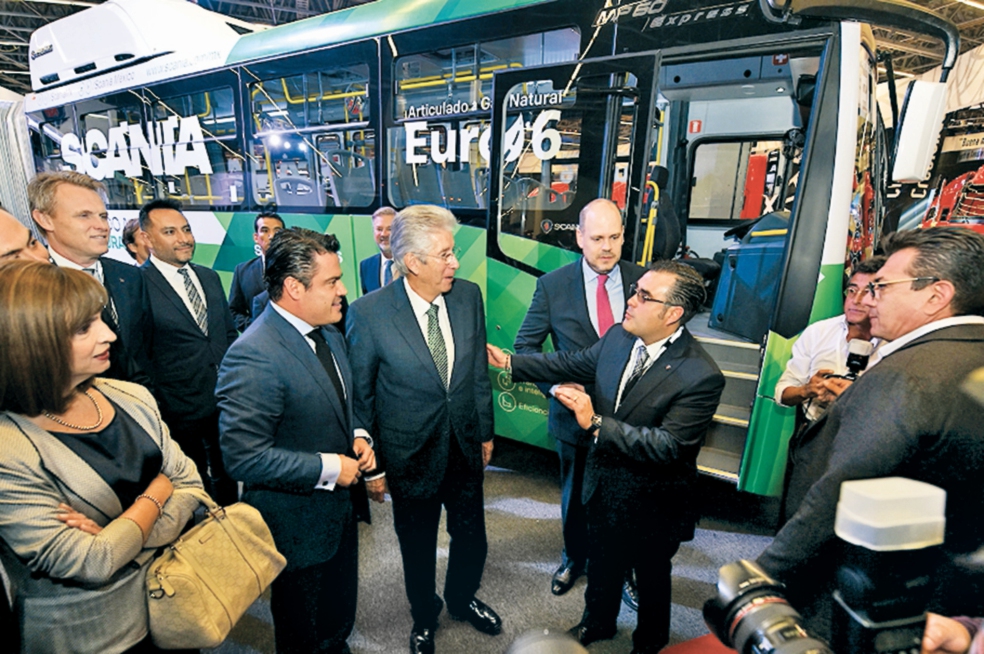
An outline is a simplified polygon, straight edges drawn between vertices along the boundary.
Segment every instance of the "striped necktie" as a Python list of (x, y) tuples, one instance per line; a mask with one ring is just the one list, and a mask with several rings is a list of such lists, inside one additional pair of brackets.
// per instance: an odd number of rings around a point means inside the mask
[[(119, 328), (119, 317), (112, 297), (110, 294), (106, 308), (106, 313), (111, 322), (110, 327), (115, 331)], [(93, 267), (88, 267), (81, 270), (91, 275), (105, 287), (105, 283), (97, 268)]]
[(383, 285), (387, 285), (393, 280), (392, 273), (392, 266), (393, 262), (392, 259), (387, 259), (384, 264), (384, 268)]
[(439, 306), (432, 303), (427, 311), (428, 320), (427, 339), (427, 344), (444, 386), (448, 388), (448, 359), (445, 341), (439, 324), (438, 317)]
[(624, 389), (621, 396), (623, 401), (645, 372), (649, 357), (648, 348), (643, 344), (639, 344), (636, 349), (637, 355), (635, 364), (629, 377), (626, 382)]
[(205, 305), (197, 289), (191, 279), (187, 268), (179, 268), (177, 271), (183, 278), (185, 289), (192, 307), (195, 320), (202, 332), (207, 336), (208, 332), (207, 314)]

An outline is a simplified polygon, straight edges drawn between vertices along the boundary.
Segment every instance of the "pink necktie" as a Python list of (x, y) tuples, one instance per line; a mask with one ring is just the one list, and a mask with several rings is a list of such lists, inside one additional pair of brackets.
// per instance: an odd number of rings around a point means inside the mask
[(598, 275), (598, 283), (596, 296), (599, 336), (604, 336), (608, 329), (612, 327), (615, 323), (606, 287), (608, 275)]

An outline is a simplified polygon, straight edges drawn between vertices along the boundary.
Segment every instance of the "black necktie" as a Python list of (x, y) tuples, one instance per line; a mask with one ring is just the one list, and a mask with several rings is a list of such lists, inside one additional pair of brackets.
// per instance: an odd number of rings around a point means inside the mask
[(332, 353), (320, 329), (316, 329), (308, 333), (308, 337), (314, 341), (316, 346), (316, 354), (323, 367), (331, 380), (336, 390), (339, 400), (344, 404), (345, 398), (345, 394), (343, 385), (338, 373)]

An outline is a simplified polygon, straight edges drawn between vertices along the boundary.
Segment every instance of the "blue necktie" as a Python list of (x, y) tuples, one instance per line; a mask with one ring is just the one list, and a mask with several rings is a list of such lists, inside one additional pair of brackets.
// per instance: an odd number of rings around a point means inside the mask
[(389, 260), (385, 260), (384, 267), (383, 286), (388, 285), (392, 280), (392, 259), (387, 259)]

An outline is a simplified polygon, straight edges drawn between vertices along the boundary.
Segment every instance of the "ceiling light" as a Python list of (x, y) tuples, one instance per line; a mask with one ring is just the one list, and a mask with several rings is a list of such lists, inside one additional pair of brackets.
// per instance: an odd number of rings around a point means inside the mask
[(956, 0), (962, 4), (984, 11), (984, 3), (980, 2), (976, 0)]
[(0, 46), (5, 46), (26, 47), (29, 45), (28, 42), (20, 41), (0, 40)]
[(30, 75), (29, 71), (2, 70), (0, 69), (0, 74), (9, 75)]

